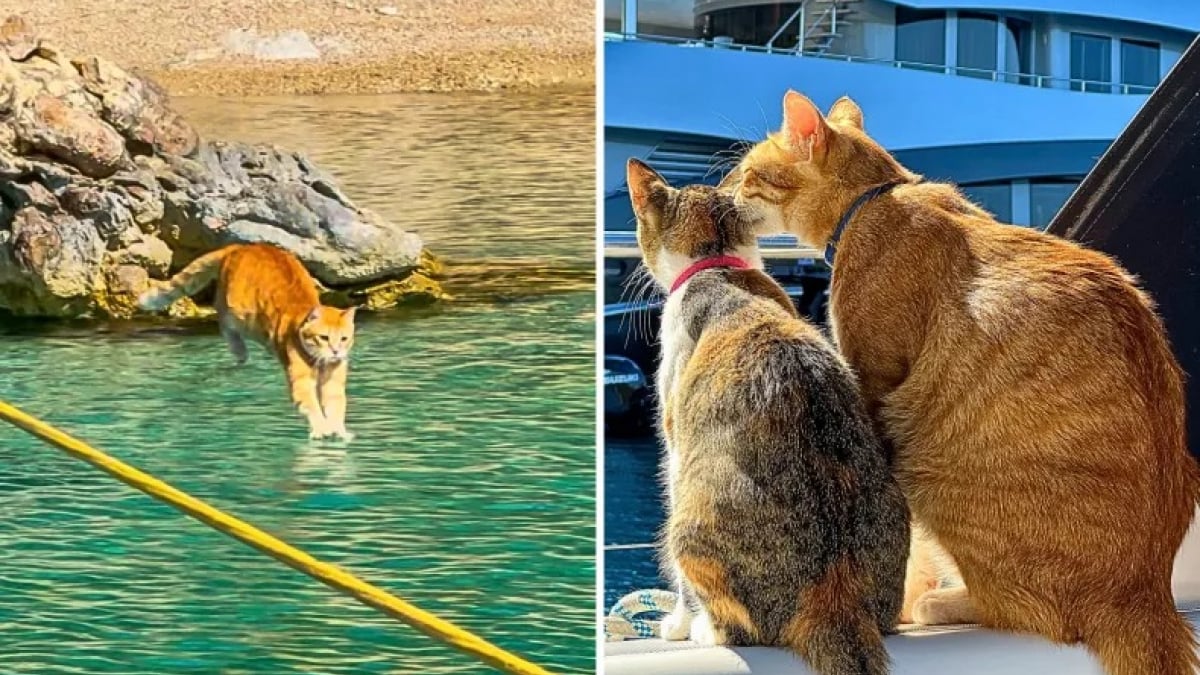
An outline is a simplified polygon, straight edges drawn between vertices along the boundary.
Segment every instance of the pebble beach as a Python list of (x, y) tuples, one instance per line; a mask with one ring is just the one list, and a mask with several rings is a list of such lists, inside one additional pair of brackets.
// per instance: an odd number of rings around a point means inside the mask
[(594, 3), (588, 0), (383, 0), (368, 2), (357, 0), (157, 0), (135, 3), (124, 0), (40, 0), (34, 3), (0, 1), (0, 17), (18, 13), (43, 36), (67, 53), (96, 54), (152, 77), (175, 96), (264, 96), (268, 95), (533, 90), (548, 88), (590, 89), (594, 82)]

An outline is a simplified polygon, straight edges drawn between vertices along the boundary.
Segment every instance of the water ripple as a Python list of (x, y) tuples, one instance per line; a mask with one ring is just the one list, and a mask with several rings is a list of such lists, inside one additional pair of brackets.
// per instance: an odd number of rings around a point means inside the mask
[[(590, 672), (593, 666), (594, 407), (591, 285), (582, 283), (547, 296), (522, 296), (509, 302), (460, 303), (362, 320), (350, 380), (349, 427), (359, 435), (351, 444), (311, 443), (289, 404), (279, 366), (257, 349), (246, 367), (235, 368), (213, 328), (150, 331), (0, 328), (0, 396), (169, 482), (555, 671)], [(5, 425), (0, 428), (0, 598), (0, 673), (241, 674), (480, 673), (484, 667), (129, 489)], [(571, 176), (591, 176), (591, 115), (569, 103), (562, 115), (526, 107), (523, 119), (499, 98), (402, 104), (380, 97), (346, 102), (255, 102), (208, 109), (207, 124), (227, 124), (234, 134), (303, 147), (342, 178), (350, 195), (420, 222), (429, 237), (454, 255), (499, 257), (513, 252), (537, 257), (540, 268), (564, 270), (591, 258), (591, 183)], [(575, 146), (560, 147), (574, 118), (587, 119)], [(508, 133), (503, 161), (479, 150)], [(425, 139), (415, 130), (436, 124)]]

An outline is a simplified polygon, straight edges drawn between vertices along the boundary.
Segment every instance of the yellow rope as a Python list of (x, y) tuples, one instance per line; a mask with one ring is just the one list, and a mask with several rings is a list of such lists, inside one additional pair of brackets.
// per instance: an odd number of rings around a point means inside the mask
[(427, 635), (476, 658), (501, 671), (518, 675), (550, 675), (548, 671), (500, 648), (446, 621), (357, 578), (333, 565), (319, 561), (306, 553), (153, 477), (106, 454), (0, 400), (0, 418), (96, 467), (117, 479), (229, 536), (234, 538), (355, 599), (409, 625)]

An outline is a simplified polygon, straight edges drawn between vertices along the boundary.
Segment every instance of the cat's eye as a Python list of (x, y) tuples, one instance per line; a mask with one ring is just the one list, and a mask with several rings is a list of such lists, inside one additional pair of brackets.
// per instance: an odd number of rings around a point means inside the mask
[(758, 179), (760, 182), (779, 189), (791, 189), (795, 187), (784, 180), (782, 175), (774, 172), (758, 172), (753, 174), (754, 178)]
[(326, 342), (329, 342), (329, 335), (327, 335), (323, 334), (318, 336), (319, 339)]
[(341, 342), (346, 342), (348, 339), (348, 337), (346, 336), (342, 336), (340, 339)]

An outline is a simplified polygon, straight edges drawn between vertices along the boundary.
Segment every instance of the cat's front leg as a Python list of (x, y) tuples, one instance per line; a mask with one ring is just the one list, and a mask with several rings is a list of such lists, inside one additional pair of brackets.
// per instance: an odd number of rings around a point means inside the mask
[(914, 623), (914, 609), (918, 601), (925, 593), (937, 589), (940, 583), (938, 571), (934, 558), (936, 554), (931, 536), (915, 521), (911, 524), (910, 547), (906, 568), (903, 603), (899, 619), (899, 623)]
[(692, 606), (696, 600), (681, 571), (676, 570), (677, 585), (677, 602), (673, 611), (664, 618), (660, 626), (663, 640), (679, 641), (688, 639), (692, 629), (694, 614)]
[(331, 432), (341, 438), (348, 441), (353, 438), (353, 434), (346, 430), (345, 419), (347, 403), (345, 389), (348, 372), (348, 361), (343, 360), (333, 364), (322, 367), (319, 372), (318, 387), (320, 403)]
[(691, 626), (690, 636), (692, 641), (701, 646), (717, 646), (726, 644), (729, 640), (726, 632), (714, 624), (711, 616), (702, 605), (696, 613)]
[(311, 438), (321, 438), (329, 435), (332, 430), (323, 412), (318, 395), (318, 372), (297, 354), (289, 353), (285, 363), (292, 401), (298, 412), (308, 420)]

